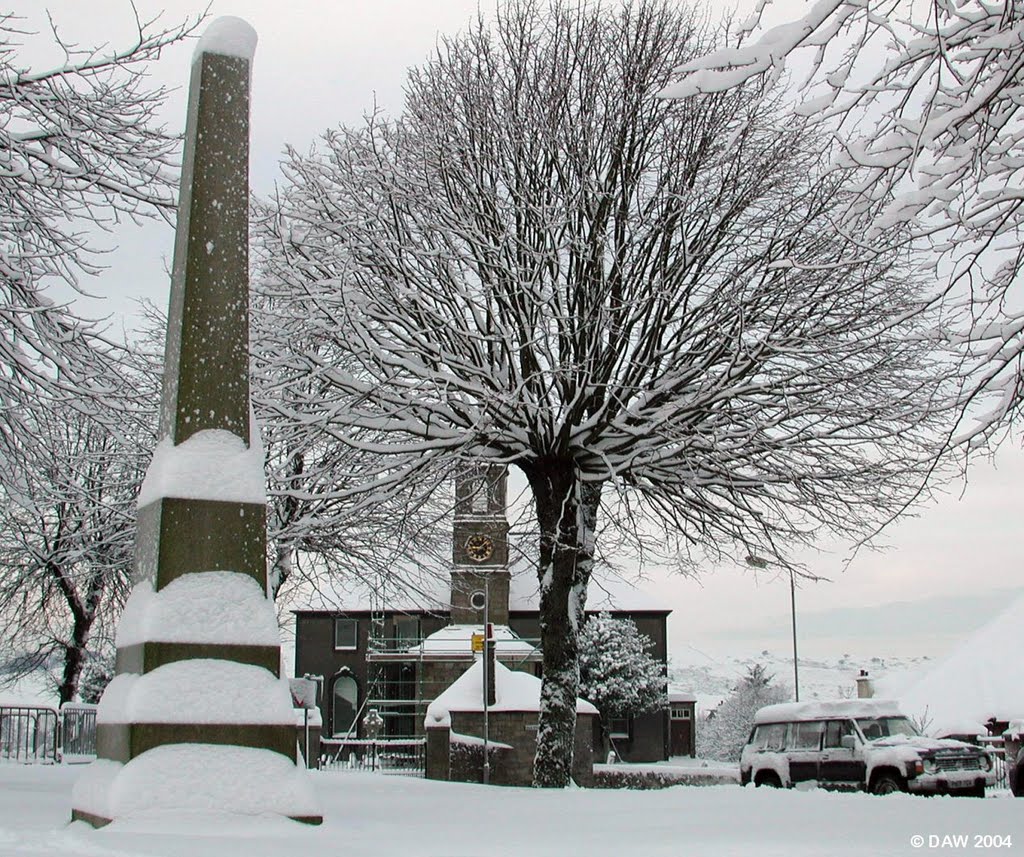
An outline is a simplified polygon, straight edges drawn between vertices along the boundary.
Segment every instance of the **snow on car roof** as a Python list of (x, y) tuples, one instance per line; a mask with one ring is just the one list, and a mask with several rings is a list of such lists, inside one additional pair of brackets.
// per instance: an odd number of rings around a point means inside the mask
[(857, 699), (858, 700), (813, 701), (798, 703), (783, 703), (762, 707), (755, 715), (755, 724), (761, 724), (845, 717), (850, 718), (861, 718), (891, 716), (903, 716), (896, 701), (891, 700)]

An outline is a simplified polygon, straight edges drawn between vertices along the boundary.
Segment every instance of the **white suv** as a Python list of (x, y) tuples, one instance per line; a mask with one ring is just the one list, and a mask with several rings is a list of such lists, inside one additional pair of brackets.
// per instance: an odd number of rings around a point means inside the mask
[(992, 758), (984, 749), (961, 741), (929, 738), (921, 735), (893, 702), (877, 700), (847, 700), (831, 702), (788, 703), (764, 707), (755, 714), (755, 724), (740, 759), (741, 783), (789, 788), (799, 783), (816, 784), (826, 788), (857, 789), (881, 795), (899, 791), (928, 794), (951, 794), (984, 797), (986, 786), (995, 783)]

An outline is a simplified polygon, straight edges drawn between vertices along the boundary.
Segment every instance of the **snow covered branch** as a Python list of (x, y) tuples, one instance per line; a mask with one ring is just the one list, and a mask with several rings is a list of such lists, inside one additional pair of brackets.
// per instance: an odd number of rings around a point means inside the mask
[(90, 389), (94, 397), (102, 397), (106, 375), (114, 373), (123, 352), (50, 296), (57, 283), (81, 292), (83, 278), (101, 271), (92, 243), (92, 236), (124, 218), (173, 217), (179, 136), (162, 128), (156, 115), (168, 91), (148, 84), (146, 69), (163, 48), (188, 36), (200, 22), (192, 20), (170, 27), (136, 19), (136, 39), (121, 48), (83, 49), (61, 37), (53, 26), (53, 37), (66, 59), (58, 68), (30, 71), (19, 62), (17, 19), (9, 15), (0, 18), (0, 324), (0, 360), (6, 369), (0, 378), (0, 395), (18, 398), (17, 385), (31, 390), (30, 396), (47, 393), (75, 402), (81, 389)]
[(866, 211), (874, 211), (874, 225), (865, 235), (876, 242), (892, 224), (904, 226), (903, 238), (931, 264), (938, 285), (932, 297), (945, 309), (941, 329), (960, 349), (965, 390), (959, 402), (965, 417), (955, 440), (971, 447), (997, 436), (1019, 415), (1022, 405), (1021, 362), (1024, 338), (1014, 295), (1024, 269), (1024, 195), (1019, 191), (1024, 177), (1024, 7), (1016, 0), (917, 3), (895, 0), (868, 4), (854, 0), (817, 0), (801, 19), (773, 27), (757, 27), (766, 6), (764, 1), (737, 45), (720, 49), (678, 66), (679, 81), (662, 91), (669, 98), (684, 98), (707, 92), (723, 92), (763, 75), (770, 89), (783, 85), (786, 66), (797, 70), (788, 85), (801, 113), (835, 137), (835, 168), (860, 167), (859, 190), (835, 216), (859, 220)]

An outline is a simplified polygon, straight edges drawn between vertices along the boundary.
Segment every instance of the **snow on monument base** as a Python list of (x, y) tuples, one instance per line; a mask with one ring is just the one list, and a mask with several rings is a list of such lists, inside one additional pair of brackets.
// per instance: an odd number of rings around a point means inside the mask
[(240, 815), (283, 815), (302, 823), (319, 824), (323, 820), (316, 797), (305, 771), (288, 758), (270, 750), (207, 744), (172, 744), (155, 748), (140, 755), (126, 764), (100, 759), (89, 766), (74, 786), (72, 820), (86, 822), (97, 828), (114, 821), (147, 814), (186, 811), (221, 812)]

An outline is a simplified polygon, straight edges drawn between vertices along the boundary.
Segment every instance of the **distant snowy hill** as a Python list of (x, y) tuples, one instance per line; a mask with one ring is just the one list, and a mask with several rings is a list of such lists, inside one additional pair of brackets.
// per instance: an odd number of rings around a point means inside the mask
[[(754, 664), (763, 664), (773, 676), (776, 684), (793, 689), (793, 666), (791, 653), (771, 649), (748, 654), (714, 654), (691, 647), (672, 653), (669, 667), (670, 683), (676, 687), (696, 694), (698, 711), (710, 711), (729, 695), (732, 689)], [(877, 697), (892, 697), (912, 682), (915, 676), (923, 674), (935, 662), (931, 657), (859, 656), (848, 654), (832, 659), (799, 658), (800, 700), (854, 698), (856, 694), (855, 680), (862, 669), (867, 671), (875, 685)]]

